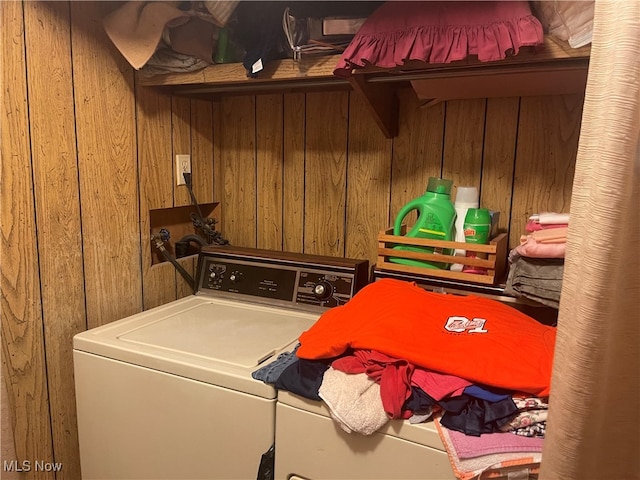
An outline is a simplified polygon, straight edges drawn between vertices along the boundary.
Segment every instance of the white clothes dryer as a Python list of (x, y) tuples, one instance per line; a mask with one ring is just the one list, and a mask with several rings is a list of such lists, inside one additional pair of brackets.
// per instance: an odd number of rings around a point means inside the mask
[(187, 297), (74, 336), (74, 367), (81, 466), (83, 479), (127, 480), (256, 479), (263, 454), (274, 444), (275, 430), (276, 389), (251, 377), (251, 373), (294, 347), (301, 332), (309, 328), (325, 309), (345, 302), (368, 281), (368, 263), (364, 261), (226, 247), (204, 248), (198, 261), (197, 292)]
[(303, 479), (308, 480), (400, 480), (406, 479), (443, 480), (455, 479), (446, 451), (432, 422), (412, 424), (407, 420), (391, 420), (372, 435), (362, 435), (358, 433), (345, 433), (331, 417), (324, 402), (310, 400), (287, 391), (279, 391), (276, 412), (276, 439), (275, 480)]
[[(407, 420), (391, 420), (383, 427), (368, 437), (357, 433), (347, 433), (331, 418), (328, 407), (322, 402), (307, 399), (287, 391), (279, 391), (276, 412), (276, 439), (275, 480), (398, 480), (412, 479), (433, 480), (447, 480), (456, 478), (445, 448), (432, 421), (413, 425)], [(537, 319), (542, 323), (554, 324), (557, 314), (550, 308), (533, 306), (504, 295), (502, 286), (473, 285), (405, 273), (389, 272), (376, 269), (373, 273), (373, 282), (383, 278), (392, 278), (414, 282), (422, 288), (459, 295), (484, 295), (506, 303)], [(528, 470), (521, 471), (516, 469), (514, 475), (523, 475), (528, 478)]]

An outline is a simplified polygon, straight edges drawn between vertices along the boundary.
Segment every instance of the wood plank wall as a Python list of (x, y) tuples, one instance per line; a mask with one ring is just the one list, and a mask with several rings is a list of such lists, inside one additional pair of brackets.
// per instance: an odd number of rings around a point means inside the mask
[[(167, 302), (188, 294), (189, 287), (169, 263), (151, 265), (149, 210), (190, 204), (187, 188), (175, 186), (173, 156), (179, 153), (191, 153), (195, 195), (201, 203), (213, 203), (213, 103), (172, 97), (136, 85), (133, 70), (106, 39), (99, 20), (117, 3), (69, 2), (2, 2), (3, 107), (2, 124), (2, 209), (0, 218), (2, 273), (2, 367), (9, 394), (10, 418), (2, 418), (12, 425), (17, 459), (61, 462), (64, 468), (59, 473), (30, 471), (24, 478), (79, 479), (80, 474), (73, 380), (72, 337), (76, 333)], [(180, 259), (186, 269), (194, 272), (194, 258)]]
[(582, 95), (454, 100), (425, 108), (420, 106), (412, 91), (408, 88), (398, 91), (400, 106), (399, 135), (390, 141), (381, 134), (359, 96), (341, 91), (225, 98), (219, 103), (222, 114), (220, 133), (215, 139), (220, 158), (224, 188), (222, 229), (233, 245), (281, 249), (317, 254), (363, 258), (375, 262), (378, 232), (393, 224), (396, 214), (405, 203), (423, 193), (430, 176), (449, 178), (458, 186), (476, 186), (480, 192), (482, 206), (501, 212), (499, 228), (510, 233), (510, 245), (516, 245), (529, 215), (542, 211), (568, 212), (583, 102)]
[[(186, 188), (175, 186), (173, 155), (191, 153), (195, 195), (201, 203), (222, 202), (222, 232), (233, 244), (281, 250), (374, 259), (378, 231), (390, 225), (401, 205), (423, 192), (430, 176), (445, 176), (458, 184), (480, 187), (482, 205), (502, 211), (500, 227), (510, 231), (511, 245), (516, 243), (528, 214), (544, 210), (568, 211), (582, 107), (581, 96), (463, 100), (420, 108), (411, 90), (401, 90), (399, 135), (391, 141), (381, 135), (359, 97), (344, 91), (228, 97), (216, 102), (171, 97), (137, 85), (133, 71), (105, 37), (99, 21), (114, 5), (112, 2), (0, 2), (2, 25), (2, 139), (0, 237), (3, 377), (7, 385), (10, 418), (18, 460), (62, 462), (61, 472), (30, 472), (25, 478), (80, 479), (73, 378), (72, 335), (189, 294), (188, 286), (169, 263), (151, 265), (149, 210), (189, 204)], [(193, 272), (193, 257), (180, 260)]]

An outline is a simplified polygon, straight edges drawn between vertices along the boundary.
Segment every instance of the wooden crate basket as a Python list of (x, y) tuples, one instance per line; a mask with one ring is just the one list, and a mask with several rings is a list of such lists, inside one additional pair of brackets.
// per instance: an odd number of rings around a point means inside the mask
[[(393, 227), (380, 232), (378, 239), (377, 269), (412, 274), (491, 285), (501, 282), (505, 279), (508, 240), (506, 232), (499, 234), (486, 245), (430, 239), (413, 238), (393, 235)], [(407, 265), (391, 262), (389, 258), (400, 258), (452, 264), (460, 264), (487, 268), (487, 274), (478, 274), (458, 272), (448, 270)], [(488, 254), (486, 259), (457, 256), (435, 253), (418, 252), (393, 249), (398, 245), (405, 245), (431, 247), (435, 249), (461, 249), (467, 251)], [(402, 235), (406, 234), (406, 226), (403, 224)]]

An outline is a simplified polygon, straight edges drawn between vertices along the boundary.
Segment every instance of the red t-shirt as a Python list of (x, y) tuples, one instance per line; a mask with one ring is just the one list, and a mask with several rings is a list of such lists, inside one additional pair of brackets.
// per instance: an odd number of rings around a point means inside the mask
[(375, 350), (397, 358), (405, 359), (417, 366), (464, 378), (472, 382), (542, 396), (548, 396), (555, 343), (556, 329), (542, 324), (513, 308), (494, 300), (475, 296), (459, 296), (427, 292), (413, 283), (390, 279), (383, 279), (366, 286), (346, 304), (326, 311), (312, 327), (300, 336), (299, 358), (316, 359), (336, 357), (346, 352), (349, 348)]

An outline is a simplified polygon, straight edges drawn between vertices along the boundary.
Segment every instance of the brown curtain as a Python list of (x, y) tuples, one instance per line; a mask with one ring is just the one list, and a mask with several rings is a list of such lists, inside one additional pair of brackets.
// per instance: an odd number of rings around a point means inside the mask
[(592, 49), (571, 204), (571, 220), (569, 228), (548, 421), (540, 478), (553, 480), (566, 479), (622, 480), (640, 478), (640, 133), (640, 0), (596, 0)]

